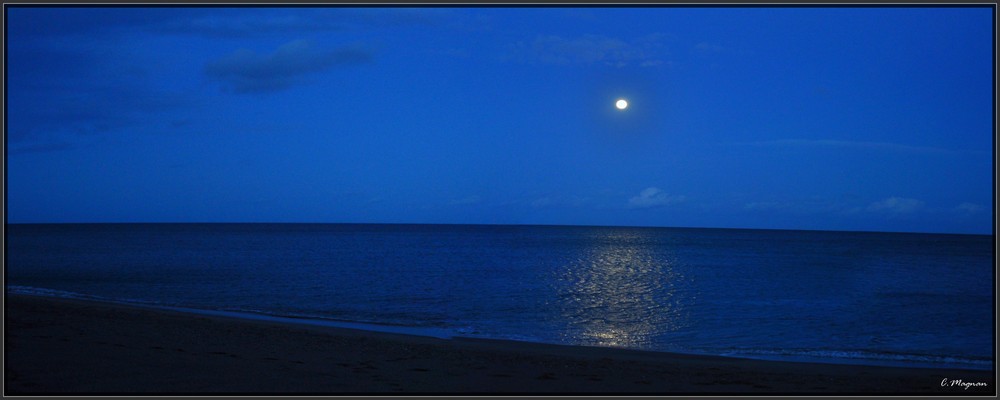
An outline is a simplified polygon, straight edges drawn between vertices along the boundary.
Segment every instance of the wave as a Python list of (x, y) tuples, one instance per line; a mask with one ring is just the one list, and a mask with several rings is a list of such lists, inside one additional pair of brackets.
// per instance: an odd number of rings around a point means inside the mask
[(132, 299), (110, 298), (60, 290), (14, 285), (6, 286), (7, 293), (71, 299), (91, 300), (111, 303), (137, 305), (155, 309), (177, 311), (195, 314), (286, 323), (351, 329), (447, 339), (455, 336), (455, 332), (441, 328), (395, 325), (376, 322), (365, 322), (338, 320), (311, 315), (301, 314), (280, 314), (264, 311), (238, 308), (216, 309), (207, 309), (183, 307), (156, 302)]
[[(179, 311), (197, 314), (290, 323), (412, 335), (447, 339), (455, 337), (463, 337), (508, 340), (537, 343), (570, 344), (556, 340), (547, 340), (519, 333), (503, 332), (489, 332), (477, 327), (464, 324), (458, 321), (451, 321), (444, 326), (414, 326), (381, 321), (365, 321), (343, 320), (314, 315), (241, 308), (202, 309), (137, 299), (112, 298), (60, 290), (16, 285), (7, 285), (6, 293), (73, 299), (77, 299), (136, 305), (152, 308)], [(690, 348), (680, 346), (668, 349), (640, 348), (636, 350), (660, 351), (782, 361), (787, 361), (934, 368), (949, 368), (991, 370), (994, 366), (994, 359), (864, 350), (729, 348), (722, 349)]]
[(720, 353), (724, 356), (790, 361), (800, 361), (876, 365), (917, 367), (932, 368), (941, 367), (992, 370), (995, 361), (991, 359), (939, 355), (917, 354), (863, 350), (802, 349), (728, 349)]
[(161, 305), (162, 303), (154, 301), (135, 299), (112, 298), (60, 290), (16, 285), (6, 285), (6, 293), (59, 298), (89, 300), (93, 300), (107, 302), (148, 305)]

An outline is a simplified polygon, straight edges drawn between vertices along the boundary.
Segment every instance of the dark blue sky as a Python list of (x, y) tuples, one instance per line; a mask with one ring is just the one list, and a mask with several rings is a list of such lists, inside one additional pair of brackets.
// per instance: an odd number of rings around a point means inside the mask
[[(993, 219), (993, 8), (117, 8), (7, 8), (7, 222), (357, 222), (618, 225), (992, 233)], [(631, 107), (619, 112), (613, 105), (618, 98), (628, 99)]]

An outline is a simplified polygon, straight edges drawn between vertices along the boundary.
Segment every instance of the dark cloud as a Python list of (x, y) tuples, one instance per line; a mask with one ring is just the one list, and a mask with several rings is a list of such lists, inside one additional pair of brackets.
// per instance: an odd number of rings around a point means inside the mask
[(335, 31), (344, 29), (346, 26), (343, 22), (336, 19), (321, 19), (304, 15), (288, 14), (279, 15), (263, 14), (248, 14), (236, 15), (216, 14), (177, 20), (162, 24), (158, 29), (171, 33), (182, 33), (206, 36), (229, 37), (239, 37), (291, 32), (299, 33), (310, 31)]
[(30, 7), (11, 5), (8, 9), (7, 28), (10, 35), (19, 39), (53, 37), (76, 35), (91, 35), (116, 32), (122, 29), (141, 28), (175, 23), (171, 21), (197, 18), (202, 15), (213, 12), (212, 9), (167, 7), (145, 7), (141, 8), (129, 7)]
[(285, 44), (271, 54), (263, 55), (247, 50), (239, 50), (220, 59), (208, 63), (205, 68), (205, 72), (208, 77), (222, 82), (226, 89), (238, 93), (259, 93), (283, 90), (299, 82), (303, 76), (323, 71), (338, 65), (354, 65), (371, 61), (372, 57), (369, 51), (358, 48), (343, 48), (326, 51), (318, 51), (312, 48), (307, 41), (298, 40)]
[(437, 26), (447, 21), (452, 12), (447, 9), (393, 8), (332, 8), (316, 7), (310, 8), (238, 7), (232, 8), (178, 7), (34, 7), (11, 5), (8, 9), (8, 34), (22, 39), (52, 38), (71, 36), (98, 36), (106, 34), (134, 33), (139, 31), (229, 38), (256, 37), (281, 33), (299, 34), (309, 32), (338, 31), (352, 29)]
[(79, 45), (75, 46), (59, 46), (44, 42), (21, 41), (10, 39), (12, 45), (8, 47), (8, 71), (7, 138), (9, 143), (26, 146), (24, 151), (60, 150), (62, 145), (49, 146), (53, 143), (71, 142), (83, 135), (107, 132), (138, 125), (149, 126), (150, 115), (183, 107), (186, 102), (177, 93), (167, 93), (148, 84), (142, 64), (125, 61), (129, 58), (117, 53), (114, 46)]
[(87, 87), (76, 86), (71, 88), (24, 92), (12, 95), (8, 110), (8, 127), (7, 138), (10, 143), (47, 149), (48, 144), (84, 139), (89, 136), (122, 130), (131, 127), (156, 127), (151, 122), (152, 116), (180, 109), (188, 103), (179, 95), (131, 86)]
[[(50, 8), (11, 6), (7, 16), (7, 138), (10, 154), (33, 153), (64, 150), (99, 139), (94, 135), (138, 129), (180, 129), (169, 122), (181, 119), (176, 113), (194, 105), (192, 95), (168, 90), (155, 84), (151, 68), (135, 56), (129, 38), (144, 32), (163, 33), (164, 27), (201, 27), (216, 33), (195, 30), (190, 33), (207, 35), (227, 33), (233, 35), (279, 31), (292, 32), (311, 29), (334, 29), (333, 20), (351, 21), (348, 16), (334, 17), (334, 12), (311, 13), (304, 9), (244, 9), (153, 7), (132, 8), (110, 7), (78, 7)], [(295, 83), (301, 76), (338, 65), (368, 61), (372, 57), (364, 50), (348, 48), (325, 52), (313, 50), (303, 42), (292, 42), (270, 55), (260, 56), (245, 52), (238, 52), (210, 64), (205, 71), (237, 92), (256, 92), (281, 89)], [(419, 23), (420, 17), (374, 13), (369, 17), (355, 18), (363, 24)]]
[(165, 32), (192, 34), (211, 37), (244, 37), (283, 33), (299, 34), (309, 32), (337, 31), (370, 28), (386, 28), (412, 26), (429, 26), (438, 25), (446, 14), (436, 10), (418, 9), (373, 9), (313, 8), (309, 9), (260, 9), (237, 12), (230, 11), (178, 18), (159, 24), (154, 28)]

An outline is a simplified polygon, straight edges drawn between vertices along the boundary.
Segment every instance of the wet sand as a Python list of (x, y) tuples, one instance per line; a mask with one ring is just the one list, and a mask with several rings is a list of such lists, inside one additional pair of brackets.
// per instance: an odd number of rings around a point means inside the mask
[[(549, 345), (497, 340), (445, 339), (204, 315), (98, 302), (8, 294), (5, 301), (5, 395), (30, 394), (450, 394), (786, 394), (996, 395), (993, 371), (881, 367), (767, 361), (590, 347)], [(967, 385), (950, 384), (959, 379)]]

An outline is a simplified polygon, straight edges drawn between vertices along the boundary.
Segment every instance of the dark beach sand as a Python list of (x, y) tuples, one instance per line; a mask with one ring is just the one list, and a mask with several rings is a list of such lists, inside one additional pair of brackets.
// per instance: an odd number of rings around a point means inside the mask
[[(450, 394), (639, 394), (906, 394), (995, 395), (995, 379), (993, 371), (941, 370), (776, 362), (586, 347), (547, 345), (495, 340), (443, 339), (212, 316), (86, 301), (7, 295), (5, 306), (5, 394), (186, 394), (197, 393), (262, 394), (427, 393)], [(987, 383), (986, 387), (941, 386), (942, 379)]]

